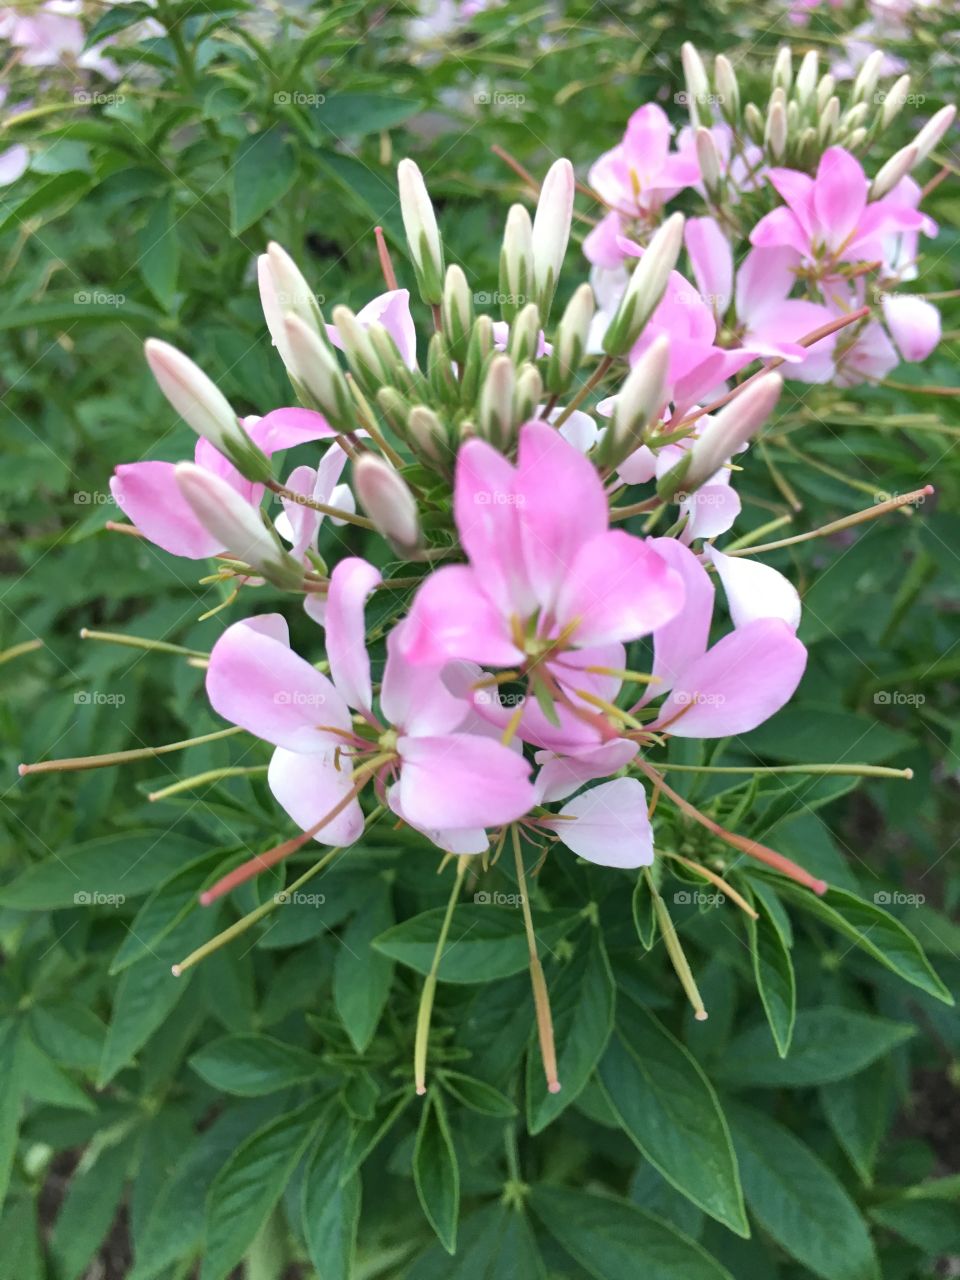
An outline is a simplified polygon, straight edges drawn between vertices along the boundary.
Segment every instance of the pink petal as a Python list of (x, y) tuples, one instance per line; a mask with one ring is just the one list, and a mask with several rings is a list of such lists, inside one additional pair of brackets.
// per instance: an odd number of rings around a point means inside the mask
[(914, 362), (925, 360), (939, 343), (941, 336), (941, 321), (939, 311), (933, 304), (915, 295), (884, 293), (882, 300), (883, 315), (888, 328), (904, 360)]
[(722, 316), (727, 310), (733, 292), (733, 258), (730, 245), (715, 219), (708, 217), (688, 219), (685, 228), (685, 243), (700, 294), (711, 307), (716, 315)]
[(301, 444), (332, 437), (337, 434), (320, 413), (299, 407), (286, 407), (274, 410), (255, 421), (249, 426), (249, 435), (267, 456)]
[(489, 846), (489, 840), (483, 828), (430, 829), (415, 826), (403, 811), (400, 802), (400, 786), (396, 784), (388, 790), (387, 799), (389, 807), (399, 817), (424, 835), (439, 848), (455, 854), (473, 855), (485, 852)]
[(795, 691), (805, 668), (807, 652), (784, 621), (774, 618), (766, 618), (753, 621), (725, 636), (684, 672), (661, 708), (658, 720), (652, 727), (682, 738), (711, 738), (745, 733), (758, 726), (782, 708)]
[(715, 591), (709, 575), (697, 556), (674, 538), (663, 537), (652, 539), (650, 545), (681, 578), (684, 589), (684, 603), (681, 612), (653, 632), (654, 658), (652, 672), (660, 681), (649, 687), (647, 700), (667, 691), (684, 671), (706, 652), (714, 604)]
[(402, 761), (399, 798), (404, 814), (417, 826), (440, 829), (495, 826), (522, 817), (536, 803), (536, 792), (529, 780), (530, 766), (522, 756), (490, 738), (464, 734), (449, 734), (435, 737), (400, 737), (398, 747)]
[[(815, 237), (814, 181), (806, 174), (799, 171), (782, 168), (772, 168), (767, 172), (770, 182), (785, 201), (788, 208), (794, 216), (808, 241)], [(759, 243), (751, 236), (751, 243)]]
[(349, 557), (337, 563), (331, 575), (325, 616), (326, 648), (332, 680), (338, 692), (348, 705), (368, 715), (372, 702), (370, 662), (365, 635), (365, 606), (368, 596), (382, 579), (379, 570), (359, 557)]
[(416, 367), (416, 331), (410, 308), (410, 295), (408, 289), (397, 289), (383, 294), (375, 298), (357, 313), (357, 321), (365, 327), (375, 322), (381, 323), (394, 340), (407, 367), (412, 369)]
[[(275, 799), (301, 830), (307, 831), (338, 805), (353, 787), (353, 772), (342, 757), (339, 769), (334, 763), (335, 752), (328, 748), (325, 754), (303, 754), (278, 747), (273, 754), (268, 771), (268, 784)], [(359, 803), (355, 798), (346, 808), (315, 834), (314, 839), (321, 843), (336, 846), (348, 846), (359, 838), (364, 828), (364, 816)]]
[(681, 578), (647, 542), (619, 530), (605, 532), (585, 543), (577, 553), (561, 587), (556, 610), (558, 627), (563, 628), (578, 620), (573, 639), (578, 647), (615, 641), (626, 642), (649, 633), (674, 617), (683, 605), (683, 584)]
[(748, 253), (737, 273), (736, 290), (736, 309), (738, 319), (753, 328), (759, 323), (760, 318), (775, 313), (790, 293), (797, 280), (796, 270), (800, 261), (797, 251), (785, 245), (774, 248), (755, 248)]
[(580, 857), (600, 866), (630, 868), (652, 864), (654, 859), (653, 836), (649, 820), (645, 791), (641, 782), (633, 778), (619, 778), (586, 791), (565, 805), (561, 812), (562, 821), (556, 823), (555, 830), (564, 844)]
[(0, 186), (5, 186), (17, 181), (26, 170), (29, 164), (30, 156), (28, 148), (21, 144), (16, 144), (4, 150), (0, 156)]
[(401, 648), (410, 663), (437, 665), (454, 658), (462, 658), (496, 666), (509, 666), (524, 659), (524, 654), (512, 642), (506, 618), (487, 595), (481, 575), (470, 566), (446, 566), (431, 574), (417, 591), (402, 631)]
[(813, 201), (819, 232), (830, 249), (837, 250), (851, 237), (866, 206), (868, 183), (862, 167), (856, 159), (842, 147), (834, 146), (825, 151), (820, 161), (813, 190)]
[(659, 105), (649, 103), (635, 110), (628, 121), (622, 144), (624, 161), (640, 176), (641, 187), (645, 185), (644, 179), (658, 174), (667, 159), (672, 131), (667, 115)]
[[(281, 496), (283, 515), (276, 520), (277, 531), (291, 543), (291, 554), (298, 560), (302, 559), (307, 549), (314, 541), (321, 517), (319, 513), (301, 501)], [(317, 480), (317, 472), (311, 466), (300, 466), (290, 473), (285, 482), (285, 488), (302, 497), (312, 496)]]
[(596, 226), (588, 233), (583, 242), (583, 251), (588, 261), (599, 267), (610, 268), (617, 268), (624, 259), (624, 254), (619, 245), (619, 238), (621, 231), (621, 221), (618, 213), (610, 212), (604, 216)]
[(780, 207), (763, 216), (750, 233), (750, 243), (756, 247), (768, 248), (789, 246), (805, 257), (809, 257), (811, 250), (811, 239), (792, 210), (785, 207)]
[(547, 804), (564, 799), (586, 783), (600, 778), (607, 777), (621, 768), (635, 757), (639, 748), (637, 743), (620, 738), (572, 755), (557, 755), (544, 751), (537, 753), (537, 760), (541, 767), (535, 781), (540, 803)]
[(472, 565), (483, 580), (485, 590), (501, 609), (525, 617), (533, 607), (534, 600), (524, 567), (520, 528), (520, 508), (522, 500), (518, 490), (517, 472), (504, 457), (484, 441), (473, 439), (461, 446), (457, 459), (454, 500), (454, 515), (462, 544)]
[[(283, 642), (265, 631), (263, 624), (255, 626), (240, 621), (227, 628), (213, 647), (206, 678), (206, 689), (211, 705), (221, 716), (262, 739), (295, 752), (321, 754), (344, 742), (343, 733), (351, 732), (350, 712), (331, 682)], [(321, 731), (319, 726), (331, 726), (342, 734)]]
[[(456, 668), (467, 664), (431, 665), (415, 664), (409, 661), (403, 650), (403, 634), (408, 622), (390, 632), (387, 642), (387, 657), (380, 695), (380, 705), (386, 721), (400, 733), (413, 736), (446, 734), (462, 727), (471, 711), (470, 702), (456, 689), (481, 678), (480, 668), (473, 668), (473, 677), (464, 679)], [(444, 678), (449, 672), (451, 679)]]
[(118, 506), (151, 542), (172, 554), (191, 559), (204, 559), (224, 551), (224, 547), (203, 527), (182, 495), (175, 479), (175, 465), (161, 460), (119, 465), (110, 481), (111, 491)]
[(517, 484), (518, 508), (524, 557), (531, 585), (542, 608), (552, 610), (580, 546), (607, 530), (608, 510), (605, 492), (595, 467), (554, 428), (543, 422), (530, 422), (521, 428), (518, 453)]
[(740, 628), (759, 618), (780, 618), (795, 632), (799, 625), (801, 614), (801, 602), (797, 590), (784, 575), (772, 567), (748, 557), (727, 556), (711, 546), (705, 553), (715, 566), (724, 588), (731, 617), (736, 628)]
[(688, 517), (681, 536), (687, 544), (695, 540), (717, 537), (731, 528), (740, 512), (742, 504), (739, 495), (729, 482), (729, 473), (723, 472), (719, 480), (701, 485), (695, 492), (683, 499), (679, 505), (680, 514)]

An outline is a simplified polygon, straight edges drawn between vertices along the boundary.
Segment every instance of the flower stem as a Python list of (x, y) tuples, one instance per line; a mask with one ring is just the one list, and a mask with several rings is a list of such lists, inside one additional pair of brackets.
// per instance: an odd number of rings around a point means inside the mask
[(375, 529), (373, 522), (363, 516), (326, 504), (321, 503), (296, 492), (273, 480), (267, 482), (267, 487), (274, 493), (281, 497), (285, 497), (290, 501), (364, 529), (371, 530)]
[(456, 874), (430, 968), (422, 990), (416, 1026), (414, 1053), (414, 1072), (416, 1093), (421, 1096), (426, 1093), (426, 1072), (430, 1026), (439, 969), (463, 878), (470, 860), (467, 855), (460, 855), (457, 860)]

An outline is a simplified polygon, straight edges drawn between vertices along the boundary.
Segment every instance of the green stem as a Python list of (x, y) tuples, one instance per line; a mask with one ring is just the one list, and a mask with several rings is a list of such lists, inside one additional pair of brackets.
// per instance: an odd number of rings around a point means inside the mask
[(470, 859), (465, 854), (458, 857), (456, 874), (430, 968), (422, 991), (416, 1026), (414, 1054), (414, 1069), (416, 1092), (421, 1096), (426, 1093), (426, 1070), (430, 1024), (439, 968), (463, 879)]

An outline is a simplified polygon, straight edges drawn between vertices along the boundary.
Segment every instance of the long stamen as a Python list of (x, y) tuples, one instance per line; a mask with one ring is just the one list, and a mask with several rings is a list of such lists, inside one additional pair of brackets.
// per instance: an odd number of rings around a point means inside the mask
[(911, 780), (914, 775), (911, 768), (901, 769), (890, 767), (860, 764), (804, 764), (761, 766), (717, 766), (687, 765), (670, 762), (657, 762), (656, 767), (659, 771), (690, 772), (733, 775), (802, 774), (806, 775), (855, 776), (904, 779)]
[(693, 1009), (695, 1020), (705, 1021), (708, 1017), (701, 995), (669, 912), (658, 891), (648, 868), (644, 868), (644, 873), (652, 899), (666, 949), (678, 978)]
[(396, 275), (381, 226), (375, 226), (374, 232), (381, 269), (388, 290), (393, 291), (398, 290), (398, 283)]
[(664, 855), (672, 858), (702, 876), (711, 883), (722, 890), (731, 900), (753, 919), (758, 919), (758, 914), (741, 894), (719, 875), (703, 865), (676, 853), (668, 852)]
[(604, 711), (610, 716), (637, 730), (643, 730), (645, 727), (642, 722), (635, 717), (630, 712), (620, 708), (600, 696), (584, 690), (577, 690), (576, 693), (578, 697)]
[(43, 647), (44, 643), (42, 639), (37, 638), (20, 643), (0, 652), (0, 665), (26, 654), (37, 650)]
[(654, 768), (640, 758), (633, 763), (652, 781), (687, 815), (726, 843), (755, 859), (762, 862), (822, 896), (828, 887), (826, 882), (813, 876), (791, 860), (764, 845), (727, 830), (697, 809), (668, 785)]
[(424, 982), (418, 1013), (415, 1036), (414, 1057), (414, 1069), (416, 1093), (421, 1096), (426, 1093), (426, 1071), (430, 1025), (439, 969), (463, 878), (470, 860), (468, 855), (460, 855), (457, 860), (456, 875), (435, 949), (430, 970)]
[(562, 1089), (558, 1076), (554, 1034), (547, 986), (538, 953), (529, 902), (518, 828), (515, 823), (511, 829), (520, 898), (528, 946), (530, 974), (535, 1006), (539, 1043), (548, 1092), (556, 1094)]
[(90, 756), (60, 759), (19, 765), (19, 776), (50, 772), (91, 770), (158, 756), (228, 737), (244, 731), (238, 727), (231, 727), (226, 729), (168, 744)]
[(106, 632), (82, 628), (78, 634), (82, 640), (96, 640), (151, 651), (167, 653), (206, 659), (210, 657), (208, 652), (185, 647), (174, 643), (118, 633)]
[(148, 801), (153, 802), (167, 798), (178, 793), (228, 778), (267, 773), (267, 765), (245, 767), (239, 766), (209, 770), (180, 780), (158, 791), (148, 794)]

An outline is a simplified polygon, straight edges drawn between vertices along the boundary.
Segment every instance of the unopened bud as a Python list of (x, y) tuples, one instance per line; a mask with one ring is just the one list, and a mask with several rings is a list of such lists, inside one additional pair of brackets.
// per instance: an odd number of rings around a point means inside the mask
[(480, 395), (478, 410), (478, 433), (495, 447), (505, 452), (511, 443), (514, 432), (514, 399), (516, 380), (516, 370), (511, 358), (503, 353), (494, 357), (487, 372)]
[(713, 194), (718, 192), (722, 178), (722, 168), (721, 161), (714, 138), (710, 130), (704, 127), (698, 127), (696, 131), (696, 152), (701, 174), (701, 178), (708, 193)]
[(862, 126), (852, 130), (844, 139), (844, 145), (849, 151), (854, 152), (860, 148), (866, 140), (868, 133), (867, 129)]
[(534, 359), (537, 353), (540, 331), (540, 312), (536, 303), (529, 303), (520, 312), (510, 326), (508, 348), (510, 356), (518, 366), (525, 361)]
[(896, 81), (891, 89), (885, 94), (880, 115), (880, 130), (886, 130), (905, 104), (910, 90), (911, 78), (908, 74), (904, 74)]
[(225, 480), (206, 468), (187, 462), (177, 464), (174, 475), (180, 492), (199, 522), (231, 555), (249, 566), (273, 584), (284, 589), (295, 589), (303, 583), (303, 568), (283, 548), (264, 524), (257, 508), (253, 507)]
[(828, 73), (821, 77), (817, 89), (817, 106), (818, 112), (822, 112), (834, 94), (836, 84), (835, 79), (831, 74)]
[(826, 145), (833, 141), (837, 134), (840, 116), (840, 102), (838, 96), (831, 96), (821, 114), (818, 130), (818, 137), (821, 144)]
[(603, 339), (603, 349), (609, 356), (620, 356), (629, 351), (663, 297), (671, 273), (675, 266), (683, 241), (684, 217), (679, 213), (673, 213), (658, 229), (635, 269), (616, 313)]
[(681, 60), (687, 94), (687, 104), (692, 126), (696, 127), (699, 123), (699, 104), (704, 103), (708, 100), (710, 92), (709, 82), (701, 56), (694, 45), (688, 41), (681, 46)]
[(796, 98), (801, 107), (805, 107), (816, 92), (819, 68), (817, 52), (812, 50), (804, 55), (798, 71), (795, 83), (795, 90)]
[(333, 308), (332, 318), (349, 367), (361, 388), (374, 395), (381, 382), (378, 358), (366, 328), (358, 322), (357, 318), (351, 309), (343, 305), (339, 305)]
[(900, 149), (883, 165), (871, 183), (869, 194), (870, 200), (878, 200), (888, 193), (907, 175), (917, 162), (918, 151), (915, 143)]
[(632, 368), (615, 399), (613, 417), (598, 451), (598, 463), (604, 467), (615, 468), (640, 446), (645, 429), (657, 419), (666, 400), (670, 345), (666, 334), (661, 334), (651, 344)]
[(411, 407), (397, 389), (388, 386), (380, 389), (376, 395), (377, 404), (392, 429), (403, 439), (406, 427)]
[(764, 139), (765, 125), (764, 118), (759, 109), (753, 102), (748, 102), (744, 110), (744, 121), (750, 140), (757, 144), (761, 143)]
[(427, 380), (434, 397), (442, 403), (453, 407), (460, 402), (460, 388), (450, 358), (445, 338), (439, 333), (434, 333), (428, 343), (427, 360)]
[(292, 359), (286, 337), (285, 316), (292, 313), (318, 333), (323, 331), (323, 319), (316, 296), (290, 255), (278, 243), (270, 242), (266, 253), (258, 257), (258, 282), (262, 309), (271, 338), (286, 368), (291, 371)]
[(466, 405), (471, 405), (476, 398), (489, 361), (494, 351), (493, 322), (488, 315), (480, 315), (474, 325), (469, 344), (461, 382), (461, 400)]
[(884, 50), (876, 49), (866, 58), (855, 79), (852, 91), (852, 99), (854, 103), (865, 103), (869, 99), (873, 97), (885, 56)]
[(848, 109), (843, 118), (842, 125), (845, 130), (849, 132), (863, 125), (867, 118), (870, 108), (866, 102), (860, 102)]
[(685, 459), (662, 478), (658, 487), (658, 495), (668, 501), (681, 486), (692, 493), (712, 477), (735, 453), (751, 439), (769, 417), (780, 395), (783, 381), (778, 374), (768, 373), (747, 386), (712, 419), (688, 449), (689, 463)]
[(913, 140), (918, 152), (918, 162), (926, 159), (941, 140), (953, 122), (956, 115), (956, 107), (951, 104), (940, 109), (926, 124)]
[(285, 330), (293, 361), (292, 376), (297, 386), (338, 432), (349, 432), (356, 429), (354, 406), (345, 377), (328, 342), (296, 316), (286, 316)]
[(792, 81), (792, 58), (790, 46), (782, 46), (779, 50), (773, 66), (771, 84), (772, 91), (781, 88), (785, 94), (789, 92)]
[(473, 301), (466, 277), (461, 267), (453, 263), (447, 270), (442, 301), (442, 326), (449, 358), (461, 364), (465, 358), (474, 316)]
[(431, 305), (439, 305), (442, 299), (444, 269), (441, 239), (434, 210), (419, 167), (411, 159), (402, 159), (398, 166), (399, 196), (404, 227), (414, 266), (418, 285), (423, 301)]
[(788, 131), (787, 114), (783, 100), (775, 98), (771, 100), (766, 123), (764, 141), (770, 156), (774, 161), (779, 161), (785, 154)]
[(552, 165), (542, 185), (532, 228), (532, 238), (535, 300), (544, 322), (548, 317), (562, 267), (570, 235), (575, 189), (574, 170), (569, 160), (561, 158)]
[(499, 277), (500, 307), (502, 319), (509, 323), (524, 304), (532, 298), (534, 290), (534, 266), (532, 222), (524, 205), (512, 205), (508, 213), (500, 256)]
[(525, 363), (519, 370), (516, 381), (513, 416), (515, 422), (522, 424), (534, 418), (543, 396), (543, 383), (540, 373), (533, 364)]
[(148, 339), (145, 345), (145, 354), (152, 373), (168, 402), (196, 433), (209, 441), (245, 478), (262, 483), (272, 476), (269, 460), (244, 431), (225, 396), (206, 374), (188, 357), (170, 344), (158, 339)]
[(411, 446), (428, 462), (443, 464), (450, 460), (451, 452), (448, 435), (440, 419), (432, 409), (418, 404), (411, 409), (407, 421), (407, 439)]
[(416, 502), (410, 489), (399, 473), (380, 456), (367, 452), (356, 458), (353, 467), (353, 485), (362, 507), (379, 532), (391, 543), (398, 552), (409, 553), (419, 548), (421, 538), (420, 522)]
[(595, 308), (594, 292), (589, 284), (583, 283), (575, 291), (564, 312), (554, 337), (552, 353), (549, 358), (546, 370), (546, 389), (552, 395), (562, 395), (568, 390), (581, 365)]
[(382, 323), (374, 320), (366, 329), (367, 338), (376, 358), (376, 367), (379, 383), (395, 386), (405, 391), (409, 390), (420, 375), (408, 368), (394, 338)]
[(714, 75), (717, 92), (720, 99), (721, 112), (727, 121), (733, 125), (737, 123), (740, 113), (740, 98), (738, 82), (733, 65), (725, 55), (720, 54), (715, 58)]

